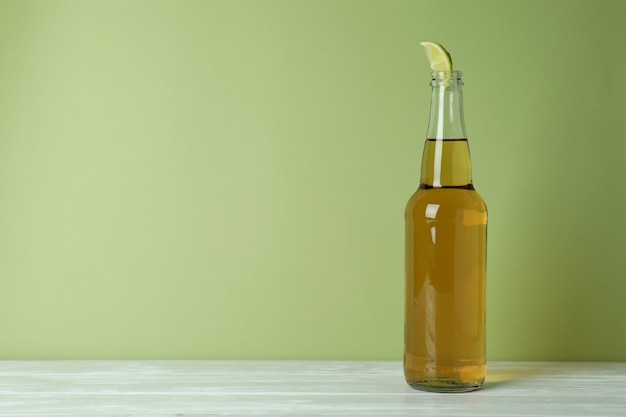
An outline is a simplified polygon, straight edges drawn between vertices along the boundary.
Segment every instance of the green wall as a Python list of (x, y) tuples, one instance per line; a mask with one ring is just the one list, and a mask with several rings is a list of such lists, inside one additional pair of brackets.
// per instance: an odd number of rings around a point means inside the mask
[(626, 360), (626, 169), (624, 52), (626, 1), (136, 1), (34, 1), (0, 1), (0, 358), (223, 358), (400, 359), (403, 349), (403, 207), (417, 186), (430, 97), (429, 68), (418, 41), (431, 38), (444, 44), (465, 76), (466, 123), (472, 149), (475, 183), (490, 208), (488, 288), (488, 351), (491, 360)]

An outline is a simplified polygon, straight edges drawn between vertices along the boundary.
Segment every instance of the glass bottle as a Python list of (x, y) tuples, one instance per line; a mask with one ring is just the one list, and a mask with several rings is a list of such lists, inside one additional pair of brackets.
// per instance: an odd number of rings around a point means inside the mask
[(462, 100), (462, 73), (458, 71), (432, 73), (432, 91), (429, 124), (423, 154), (420, 186), (406, 206), (405, 299), (405, 333), (404, 370), (407, 383), (417, 389), (440, 392), (460, 392), (476, 390), (482, 386), (486, 373), (486, 339), (485, 324), (487, 213), (485, 203), (473, 187), (469, 148), (464, 124)]

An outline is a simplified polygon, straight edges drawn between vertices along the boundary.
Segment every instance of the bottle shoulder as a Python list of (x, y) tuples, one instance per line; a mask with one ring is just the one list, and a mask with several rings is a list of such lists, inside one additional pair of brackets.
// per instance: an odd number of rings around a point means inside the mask
[(487, 208), (485, 202), (477, 191), (472, 189), (452, 188), (431, 188), (427, 189), (419, 188), (408, 201), (406, 209), (406, 215), (412, 217), (425, 217), (434, 219), (439, 218), (447, 213), (451, 214), (461, 210), (469, 210), (474, 212), (487, 214)]

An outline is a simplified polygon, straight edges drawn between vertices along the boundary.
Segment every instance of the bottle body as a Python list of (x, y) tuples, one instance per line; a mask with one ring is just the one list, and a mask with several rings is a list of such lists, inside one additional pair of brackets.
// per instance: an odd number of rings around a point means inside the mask
[[(405, 300), (405, 335), (404, 370), (407, 383), (417, 389), (441, 392), (460, 392), (476, 390), (482, 386), (486, 373), (486, 281), (487, 211), (485, 203), (473, 187), (468, 142), (464, 137), (429, 137), (424, 147), (421, 182), (418, 190), (410, 199), (406, 207)], [(460, 125), (455, 134), (464, 134), (464, 126)], [(445, 106), (443, 118), (451, 107)], [(446, 130), (440, 130), (441, 136), (445, 136)], [(462, 113), (456, 118), (462, 122)], [(444, 94), (459, 94), (448, 91)], [(433, 120), (431, 106), (431, 125)]]
[(409, 201), (406, 212), (406, 306), (405, 353), (404, 364), (406, 381), (413, 387), (424, 390), (437, 391), (470, 391), (481, 387), (486, 373), (485, 299), (486, 289), (486, 240), (487, 214), (484, 202), (475, 190), (458, 188), (420, 188)]

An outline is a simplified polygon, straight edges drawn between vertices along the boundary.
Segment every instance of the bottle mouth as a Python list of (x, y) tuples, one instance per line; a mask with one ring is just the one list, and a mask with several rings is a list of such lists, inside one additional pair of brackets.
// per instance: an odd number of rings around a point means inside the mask
[(431, 71), (431, 86), (436, 87), (442, 86), (446, 87), (451, 86), (462, 86), (463, 84), (462, 78), (463, 74), (462, 72), (457, 70), (451, 71)]
[(440, 79), (444, 78), (461, 79), (463, 74), (461, 71), (457, 70), (452, 70), (454, 71), (432, 71), (431, 74), (432, 79)]

